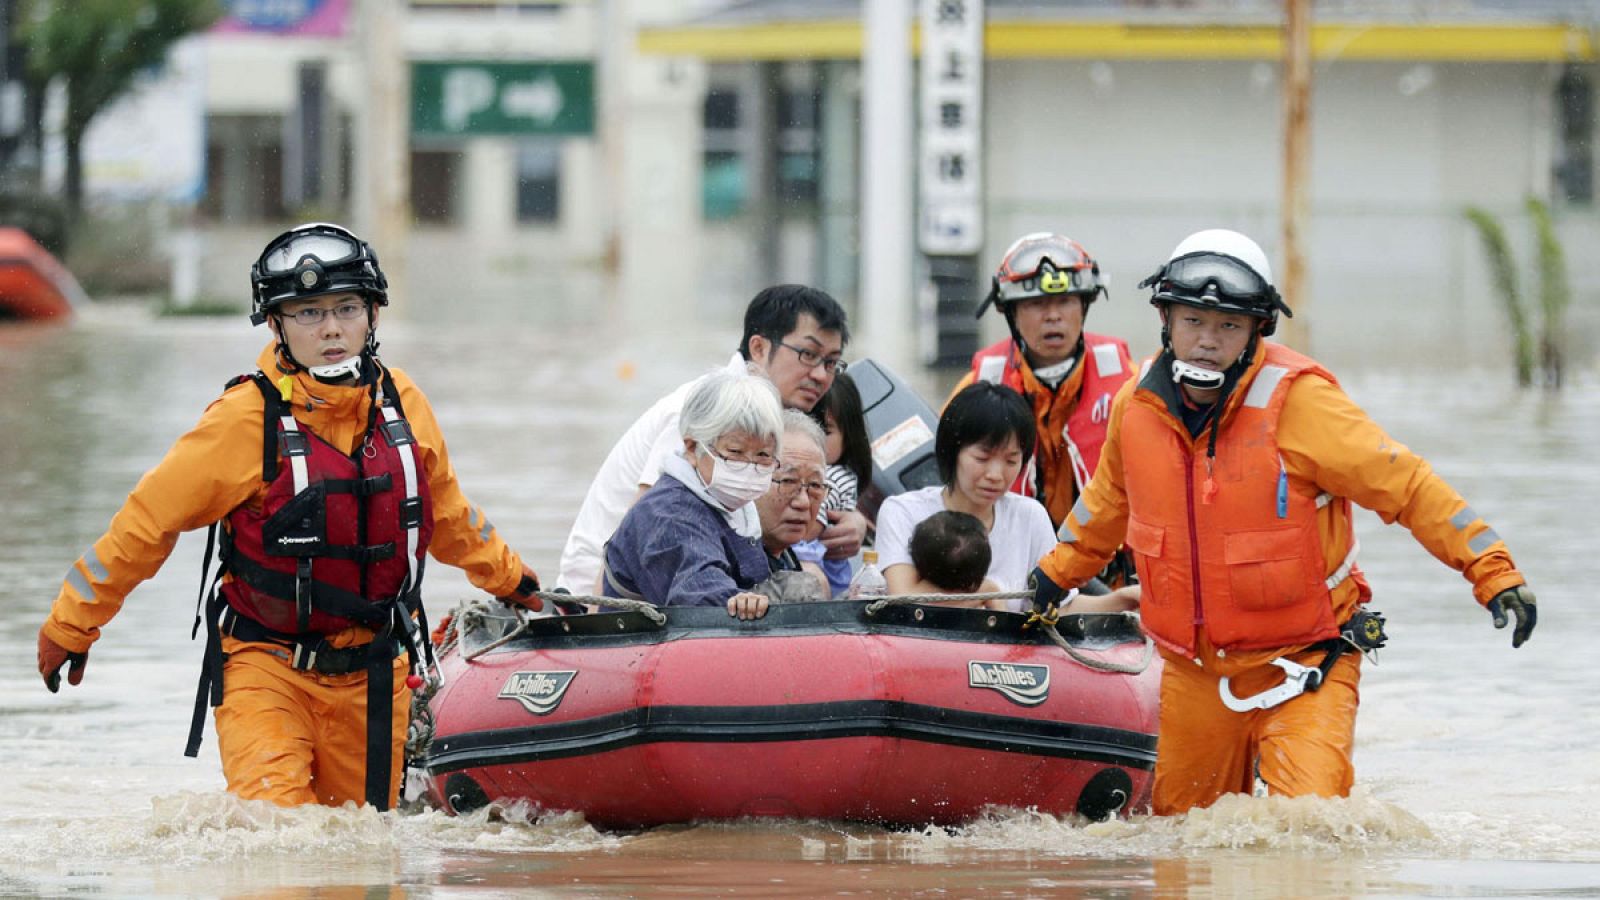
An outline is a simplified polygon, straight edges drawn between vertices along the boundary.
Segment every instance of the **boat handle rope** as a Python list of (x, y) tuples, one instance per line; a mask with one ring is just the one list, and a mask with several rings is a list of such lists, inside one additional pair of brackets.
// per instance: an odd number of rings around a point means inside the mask
[[(1041, 630), (1074, 661), (1093, 670), (1125, 674), (1140, 674), (1147, 669), (1154, 656), (1154, 643), (1148, 636), (1143, 636), (1144, 651), (1138, 662), (1127, 664), (1098, 659), (1075, 648), (1060, 634), (1052, 620), (1038, 619)], [(909, 594), (878, 598), (865, 606), (865, 615), (873, 616), (889, 606), (922, 605), (958, 600), (973, 601), (1031, 599), (1031, 592), (1012, 591), (957, 595), (935, 594)], [(667, 617), (652, 603), (620, 598), (578, 595), (540, 591), (535, 594), (546, 601), (599, 605), (639, 613), (659, 627), (666, 623)], [(519, 606), (510, 609), (518, 624), (504, 635), (461, 656), (468, 662), (516, 639), (539, 617), (530, 616)], [(463, 614), (472, 611), (482, 615), (488, 611), (488, 603), (466, 604), (453, 615), (447, 634), (446, 644), (471, 623), (463, 622)], [(1124, 612), (1124, 616), (1137, 623), (1137, 614)]]
[[(1087, 668), (1099, 671), (1136, 675), (1145, 672), (1154, 656), (1154, 642), (1148, 635), (1143, 635), (1144, 650), (1141, 659), (1135, 663), (1127, 664), (1097, 659), (1073, 647), (1059, 632), (1055, 626), (1059, 616), (1046, 617), (1033, 612), (1027, 625), (1039, 625), (1041, 630), (1072, 659)], [(1032, 599), (1033, 593), (1029, 591), (1009, 591), (958, 595), (952, 594), (909, 594), (879, 598), (866, 605), (865, 614), (872, 616), (889, 606), (931, 604), (952, 601)], [(1135, 628), (1139, 628), (1136, 613), (1123, 612), (1124, 616), (1132, 620)]]
[[(614, 610), (640, 613), (658, 627), (665, 625), (668, 618), (655, 605), (647, 602), (620, 598), (570, 594), (565, 592), (536, 591), (532, 594), (551, 604), (558, 602), (603, 605)], [(549, 616), (530, 616), (522, 606), (513, 606), (511, 610), (517, 621), (517, 625), (504, 635), (475, 649), (471, 653), (462, 653), (462, 659), (469, 662), (478, 657), (510, 642), (518, 637), (535, 621)]]
[(872, 616), (888, 606), (909, 605), (927, 605), (945, 603), (952, 601), (984, 601), (993, 600), (1032, 599), (1032, 593), (1024, 591), (1007, 591), (965, 594), (910, 594), (881, 597), (869, 603), (864, 610), (867, 615)]
[[(1142, 634), (1144, 646), (1142, 656), (1138, 662), (1131, 664), (1124, 664), (1096, 659), (1085, 654), (1071, 646), (1059, 633), (1053, 624), (1042, 626), (1042, 630), (1075, 661), (1088, 668), (1108, 672), (1135, 675), (1141, 674), (1147, 669), (1154, 657), (1154, 641), (1147, 635)], [(1133, 619), (1135, 614), (1124, 612), (1123, 615)], [(1135, 628), (1139, 627), (1135, 620)]]

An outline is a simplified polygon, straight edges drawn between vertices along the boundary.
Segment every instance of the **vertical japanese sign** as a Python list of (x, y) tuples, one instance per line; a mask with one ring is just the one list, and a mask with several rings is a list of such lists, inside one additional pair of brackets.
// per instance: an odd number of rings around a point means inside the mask
[(982, 245), (982, 85), (985, 0), (920, 0), (921, 49), (920, 86), (919, 247), (928, 255), (966, 255), (979, 253)]

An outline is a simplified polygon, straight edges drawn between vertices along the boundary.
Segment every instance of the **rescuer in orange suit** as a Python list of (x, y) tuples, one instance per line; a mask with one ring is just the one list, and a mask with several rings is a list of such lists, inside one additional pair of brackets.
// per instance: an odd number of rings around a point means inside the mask
[(952, 396), (979, 379), (1008, 386), (1027, 399), (1036, 419), (1037, 435), (1031, 464), (1019, 475), (1012, 491), (1039, 499), (1058, 528), (1096, 467), (1105, 438), (1111, 399), (1123, 383), (1133, 376), (1128, 344), (1122, 339), (1084, 331), (1089, 306), (1107, 292), (1097, 263), (1079, 243), (1057, 234), (1041, 232), (1022, 236), (1009, 247), (991, 281), (991, 290), (977, 311), (980, 318), (992, 303), (1004, 316), (1011, 336), (973, 354), (972, 369), (956, 386)]
[(1346, 796), (1350, 790), (1361, 653), (1384, 641), (1381, 617), (1364, 609), (1371, 592), (1356, 562), (1352, 502), (1404, 525), (1428, 551), (1465, 576), (1498, 629), (1515, 617), (1512, 647), (1522, 646), (1536, 626), (1535, 598), (1499, 536), (1424, 460), (1388, 435), (1345, 395), (1332, 375), (1314, 361), (1264, 338), (1273, 333), (1278, 313), (1292, 314), (1273, 287), (1270, 269), (1260, 246), (1236, 231), (1208, 230), (1189, 236), (1146, 284), (1162, 317), (1164, 347), (1116, 397), (1099, 471), (1062, 526), (1061, 542), (1033, 572), (1034, 606), (1049, 616), (1066, 592), (1092, 576), (1124, 541), (1134, 557), (1142, 587), (1141, 619), (1164, 659), (1153, 811), (1166, 816), (1209, 805), (1225, 793), (1252, 791), (1258, 776), (1274, 795)]
[(254, 324), (268, 323), (274, 339), (258, 358), (259, 371), (236, 379), (136, 486), (105, 532), (72, 566), (38, 637), (38, 669), (53, 693), (69, 661), (68, 683), (81, 683), (89, 650), (131, 591), (161, 568), (182, 532), (211, 525), (206, 556), (220, 524), (219, 579), (194, 627), (205, 626), (207, 645), (187, 754), (197, 754), (207, 704), (215, 709), (220, 754), (229, 790), (245, 799), (267, 799), (280, 805), (361, 803), (387, 810), (396, 803), (411, 696), (428, 653), (420, 591), (425, 554), (463, 569), (472, 583), (489, 593), (538, 610), (538, 580), (461, 491), (428, 399), (404, 373), (381, 364), (374, 334), (388, 286), (370, 246), (340, 226), (310, 223), (274, 238), (252, 268)]

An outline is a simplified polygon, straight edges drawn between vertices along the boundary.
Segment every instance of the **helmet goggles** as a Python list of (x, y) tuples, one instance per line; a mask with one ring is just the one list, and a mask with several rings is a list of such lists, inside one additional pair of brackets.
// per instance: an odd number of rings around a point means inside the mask
[(991, 303), (1003, 306), (1029, 298), (1078, 295), (1090, 301), (1105, 290), (1097, 264), (1077, 242), (1058, 235), (1042, 232), (1026, 236), (1016, 241), (1007, 252), (992, 280), (991, 291), (976, 313), (981, 316)]
[(1282, 300), (1277, 290), (1249, 265), (1231, 256), (1214, 252), (1201, 252), (1173, 259), (1142, 283), (1139, 287), (1154, 287), (1151, 304), (1175, 303), (1272, 319), (1280, 312), (1292, 317), (1292, 311)]
[(252, 267), (253, 302), (252, 321), (260, 325), (273, 308), (286, 301), (338, 293), (356, 293), (382, 306), (387, 304), (387, 281), (370, 246), (340, 226), (317, 223), (299, 226), (273, 240)]
[(319, 230), (292, 232), (282, 236), (267, 248), (260, 258), (259, 267), (261, 273), (269, 276), (286, 274), (295, 270), (300, 262), (308, 256), (316, 260), (325, 268), (353, 261), (361, 255), (361, 243), (350, 234)]
[(1100, 287), (1100, 280), (1096, 272), (1087, 266), (1071, 268), (1059, 268), (1048, 257), (1037, 262), (1029, 269), (1019, 274), (997, 275), (995, 283), (996, 303), (1005, 304), (1035, 297), (1080, 294), (1096, 294)]

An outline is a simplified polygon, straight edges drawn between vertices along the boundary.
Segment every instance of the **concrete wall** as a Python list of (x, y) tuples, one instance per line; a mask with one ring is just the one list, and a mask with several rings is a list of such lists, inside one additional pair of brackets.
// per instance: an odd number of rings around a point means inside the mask
[[(1315, 70), (1310, 231), (1308, 247), (1312, 351), (1331, 361), (1428, 365), (1456, 359), (1500, 361), (1509, 353), (1500, 301), (1492, 295), (1477, 236), (1460, 214), (1471, 203), (1505, 214), (1512, 239), (1529, 234), (1522, 207), (1526, 194), (1548, 196), (1553, 128), (1549, 97), (1558, 72), (1539, 65), (1372, 64), (1334, 62)], [(1178, 63), (998, 62), (989, 67), (988, 260), (997, 260), (1011, 238), (1033, 230), (1059, 230), (1085, 243), (1112, 276), (1112, 301), (1095, 309), (1094, 326), (1128, 336), (1138, 350), (1154, 350), (1159, 339), (1154, 317), (1137, 285), (1185, 234), (1203, 227), (1231, 226), (1257, 238), (1280, 268), (1278, 207), (1281, 190), (1280, 105), (1275, 67), (1248, 62)], [(1574, 212), (1563, 227), (1579, 299), (1594, 303), (1599, 272), (1581, 251), (1594, 228), (1592, 212)], [(1522, 241), (1526, 271), (1532, 274), (1532, 241)]]

